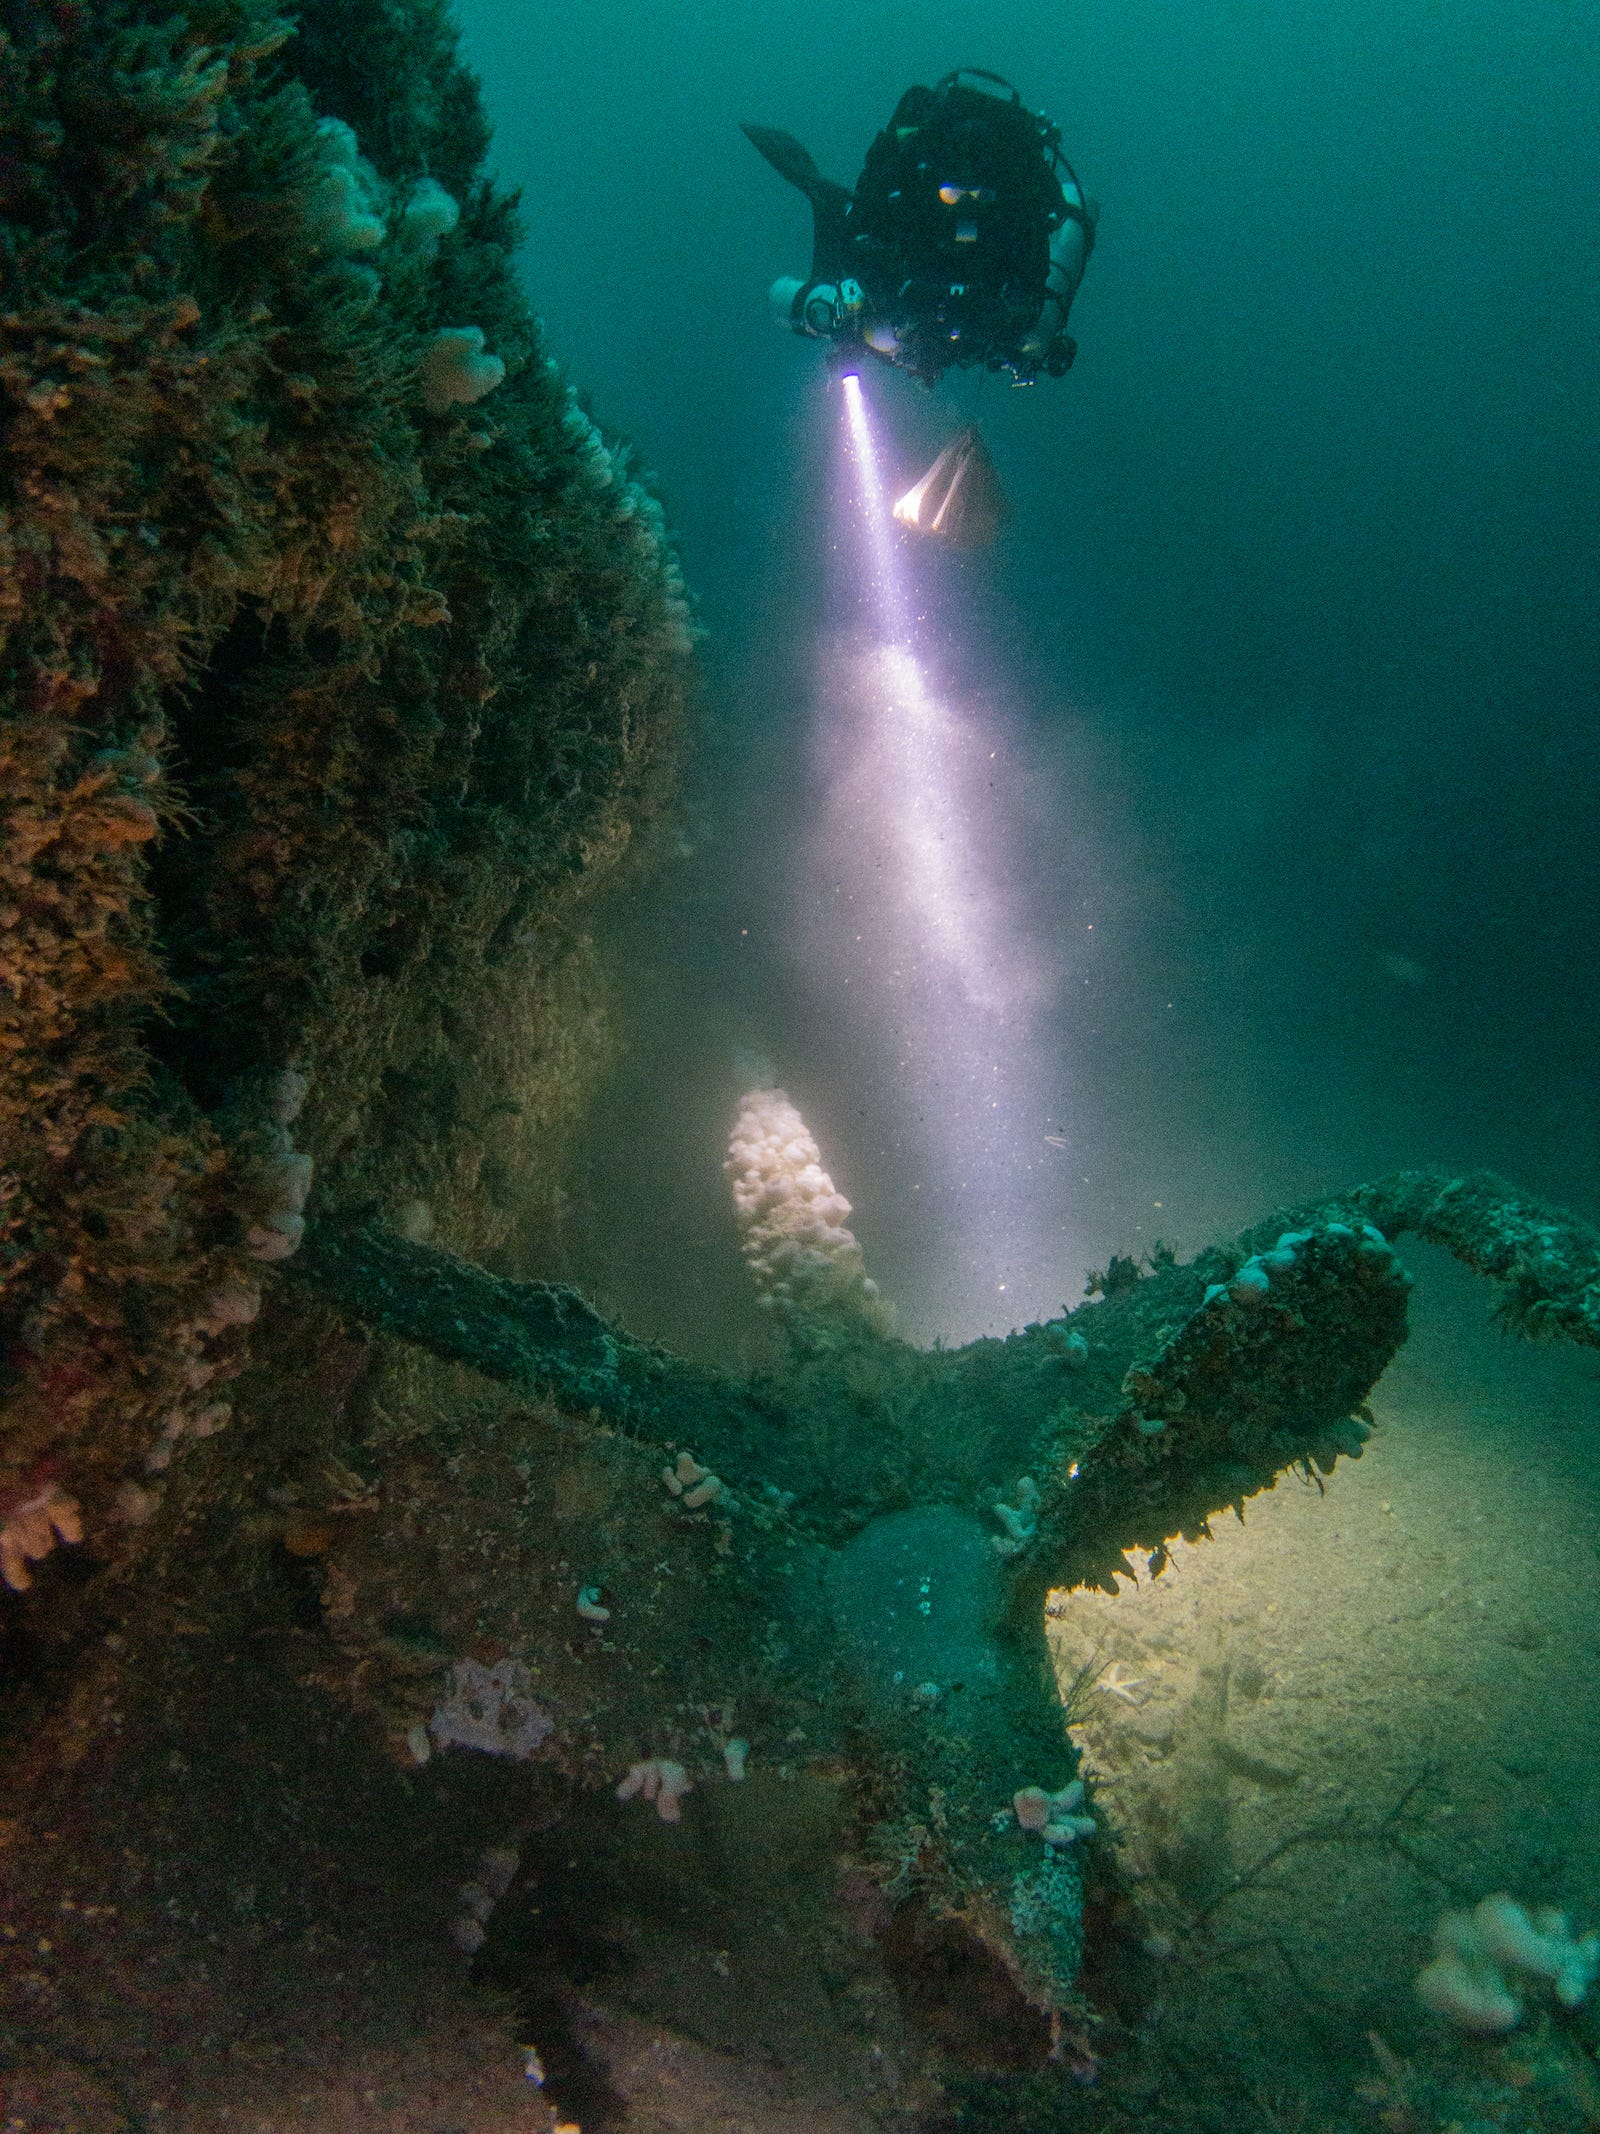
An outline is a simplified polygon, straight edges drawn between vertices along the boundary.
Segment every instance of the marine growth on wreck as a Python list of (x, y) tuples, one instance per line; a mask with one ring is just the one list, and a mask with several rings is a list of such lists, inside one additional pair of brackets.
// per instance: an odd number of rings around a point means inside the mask
[[(1371, 1393), (1406, 1336), (1408, 1233), (1485, 1275), (1518, 1331), (1600, 1346), (1600, 1238), (1490, 1176), (1415, 1169), (1328, 1194), (1195, 1254), (1113, 1258), (1080, 1305), (1002, 1338), (924, 1349), (904, 1339), (801, 1110), (773, 1080), (745, 1092), (725, 1160), (745, 1266), (772, 1338), (748, 1369), (712, 1369), (635, 1335), (538, 1263), (528, 1211), (558, 1198), (564, 1146), (611, 1042), (599, 934), (612, 896), (649, 868), (672, 810), (693, 691), (691, 611), (660, 504), (550, 354), (516, 276), (517, 205), (485, 177), (486, 123), (437, 0), (309, 0), (290, 19), (250, 0), (69, 0), (0, 11), (0, 1567), (7, 1596), (0, 1705), (0, 2088), (15, 2126), (279, 2125), (620, 2126), (581, 2042), (636, 1907), (713, 1920), (728, 1940), (769, 1919), (848, 2007), (883, 2126), (1078, 2126), (1149, 2017), (1165, 1952), (1075, 1734), (1087, 1685), (1057, 1678), (1046, 1601), (1150, 1573), (1287, 1474), (1318, 1488), (1372, 1436)], [(1586, 2000), (1594, 1944), (1505, 1895), (1441, 1928), (1429, 2003), (1477, 2035)], [(966, 431), (896, 513), (957, 548), (991, 540), (1004, 509), (988, 456)], [(1381, 2067), (1393, 2134), (1422, 2126), (1404, 2068)]]

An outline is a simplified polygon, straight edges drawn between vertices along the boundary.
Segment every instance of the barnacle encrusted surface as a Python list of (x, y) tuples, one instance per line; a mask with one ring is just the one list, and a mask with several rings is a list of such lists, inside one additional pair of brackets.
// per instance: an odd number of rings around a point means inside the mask
[[(0, 14), (0, 1340), (0, 1491), (27, 1496), (56, 1476), (83, 1503), (87, 1548), (101, 1561), (150, 1528), (142, 1465), (166, 1418), (240, 1369), (248, 1327), (209, 1330), (210, 1298), (253, 1275), (242, 1249), (262, 1187), (274, 1077), (293, 1066), (310, 1081), (296, 1146), (315, 1156), (318, 1204), (421, 1202), (449, 1234), (483, 1253), (504, 1234), (508, 1142), (531, 1146), (561, 1109), (591, 1017), (579, 967), (586, 899), (660, 796), (679, 718), (687, 616), (658, 508), (605, 445), (548, 358), (512, 272), (513, 206), (479, 175), (487, 129), (434, 0), (312, 0), (294, 24), (253, 0), (97, 0)], [(505, 379), (473, 402), (431, 408), (419, 365), (441, 331), (469, 321)], [(459, 205), (415, 230), (418, 188)]]

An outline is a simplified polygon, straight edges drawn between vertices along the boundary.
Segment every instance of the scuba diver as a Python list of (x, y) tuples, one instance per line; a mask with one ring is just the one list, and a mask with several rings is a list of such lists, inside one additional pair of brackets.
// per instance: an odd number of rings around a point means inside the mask
[(979, 69), (959, 69), (929, 88), (914, 86), (903, 94), (889, 124), (873, 142), (853, 192), (823, 176), (803, 144), (782, 130), (747, 124), (741, 129), (767, 161), (811, 202), (815, 239), (809, 277), (782, 277), (770, 290), (775, 313), (798, 333), (829, 341), (846, 361), (865, 350), (931, 384), (953, 366), (1007, 370), (1018, 384), (1064, 373), (1077, 353), (1066, 320), (1094, 243), (1097, 214), (1063, 154), (1057, 127), (1026, 107), (1008, 81)]

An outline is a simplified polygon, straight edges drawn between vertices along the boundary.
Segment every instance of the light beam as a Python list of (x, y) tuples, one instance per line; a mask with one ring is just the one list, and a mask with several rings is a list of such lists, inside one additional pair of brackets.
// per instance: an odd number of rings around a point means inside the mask
[(1043, 1145), (1044, 1131), (1060, 1127), (1051, 1102), (1059, 1071), (1038, 1026), (1057, 984), (1033, 940), (1013, 882), (1023, 838), (1013, 796), (1020, 783), (1017, 739), (997, 715), (950, 702), (927, 678), (913, 563), (894, 524), (871, 412), (860, 377), (842, 379), (847, 479), (840, 487), (837, 548), (847, 560), (857, 611), (856, 642), (836, 649), (818, 725), (824, 805), (813, 852), (819, 953), (864, 1042), (885, 1057), (905, 1126), (900, 1157), (913, 1163), (922, 1219), (937, 1224), (947, 1262), (920, 1285), (929, 1331), (963, 1339), (1057, 1307), (1060, 1160)]

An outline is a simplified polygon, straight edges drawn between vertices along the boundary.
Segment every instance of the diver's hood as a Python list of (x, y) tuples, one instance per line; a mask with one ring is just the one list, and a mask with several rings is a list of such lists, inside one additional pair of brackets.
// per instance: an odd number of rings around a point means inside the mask
[(941, 452), (926, 474), (893, 507), (897, 522), (952, 549), (969, 551), (985, 548), (993, 542), (1010, 512), (996, 471), (976, 426), (968, 426)]

